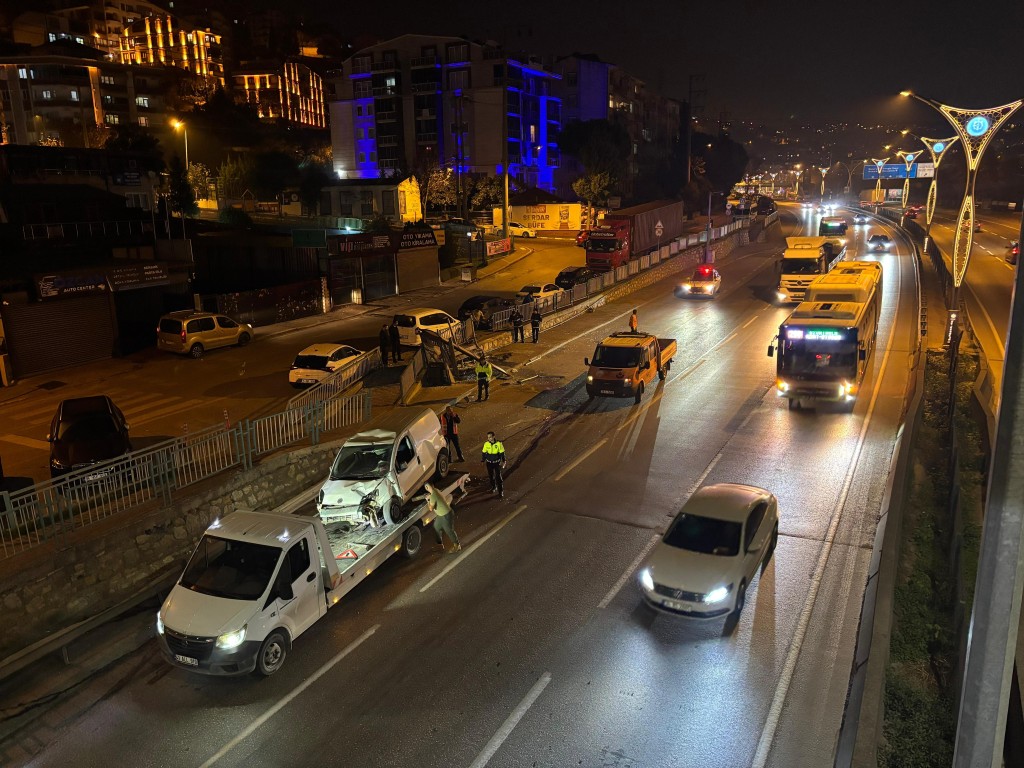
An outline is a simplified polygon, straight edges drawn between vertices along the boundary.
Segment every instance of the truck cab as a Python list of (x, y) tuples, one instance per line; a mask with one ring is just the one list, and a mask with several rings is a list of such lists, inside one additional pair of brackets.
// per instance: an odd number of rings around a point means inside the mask
[(597, 396), (632, 397), (639, 403), (646, 388), (652, 384), (656, 376), (662, 380), (666, 378), (677, 348), (675, 339), (660, 339), (655, 336), (641, 332), (625, 332), (612, 334), (597, 345), (592, 359), (585, 358), (584, 363), (588, 368), (586, 387), (588, 398), (592, 400)]
[(585, 244), (587, 266), (596, 271), (608, 271), (628, 262), (630, 255), (630, 232), (628, 222), (624, 221), (614, 221), (609, 224), (592, 230)]
[(404, 507), (432, 476), (443, 478), (448, 475), (450, 459), (438, 416), (429, 407), (410, 414), (405, 410), (394, 411), (345, 441), (331, 466), (328, 476), (317, 497), (317, 509), (324, 523), (341, 523), (353, 527), (379, 527), (399, 522), (403, 517)]

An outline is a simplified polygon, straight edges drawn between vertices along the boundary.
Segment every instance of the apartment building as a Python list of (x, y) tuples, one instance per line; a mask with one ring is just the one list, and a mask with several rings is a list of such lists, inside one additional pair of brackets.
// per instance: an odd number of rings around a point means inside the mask
[(330, 103), (329, 111), (335, 170), (340, 179), (362, 179), (405, 175), (411, 171), (438, 166), (460, 168), (464, 173), (493, 175), (503, 172), (504, 164), (521, 184), (551, 190), (560, 160), (556, 137), (561, 124), (561, 100), (553, 89), (559, 77), (536, 63), (510, 57), (500, 48), (459, 38), (407, 34), (360, 50), (344, 63), (344, 77), (338, 86), (338, 99)]
[(313, 128), (327, 128), (327, 96), (329, 88), (321, 74), (333, 69), (335, 65), (325, 59), (302, 57), (290, 57), (282, 62), (247, 62), (233, 73), (233, 78), (236, 97), (239, 101), (252, 105), (261, 119), (278, 119), (299, 126)]

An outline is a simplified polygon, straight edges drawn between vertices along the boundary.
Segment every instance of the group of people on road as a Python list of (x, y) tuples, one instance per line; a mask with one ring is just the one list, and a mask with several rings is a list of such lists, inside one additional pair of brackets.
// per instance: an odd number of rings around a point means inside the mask
[[(521, 342), (525, 343), (525, 334), (524, 329), (525, 321), (523, 316), (518, 307), (514, 307), (509, 317), (513, 331), (513, 343)], [(539, 339), (542, 317), (538, 304), (534, 301), (534, 306), (530, 318), (533, 343), (537, 343)]]
[(379, 334), (379, 346), (382, 363), (384, 367), (388, 367), (389, 363), (389, 349), (390, 351), (391, 362), (399, 364), (402, 360), (401, 345), (399, 328), (396, 319), (390, 324), (384, 323), (381, 328)]
[[(435, 534), (438, 544), (444, 546), (443, 536), (447, 536), (452, 546), (447, 551), (455, 553), (461, 550), (461, 545), (454, 527), (453, 513), (450, 505), (433, 485), (427, 483), (425, 487), (429, 494), (427, 500), (428, 510), (435, 515), (434, 522)], [(494, 431), (489, 431), (482, 447), (481, 459), (486, 468), (492, 491), (500, 498), (504, 498), (503, 471), (507, 462), (504, 446), (496, 437)], [(453, 405), (448, 405), (441, 415), (442, 431), (447, 444), (449, 455), (456, 455), (459, 462), (465, 461), (459, 440), (459, 427), (462, 418), (455, 412)]]

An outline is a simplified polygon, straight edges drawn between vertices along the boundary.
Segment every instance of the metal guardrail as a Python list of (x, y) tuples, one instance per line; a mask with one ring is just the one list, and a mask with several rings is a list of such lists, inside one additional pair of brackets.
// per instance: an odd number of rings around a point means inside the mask
[(336, 397), (373, 370), (381, 367), (380, 349), (374, 349), (355, 358), (303, 392), (292, 397), (288, 400), (287, 408), (300, 408)]
[(74, 471), (58, 479), (50, 480), (13, 492), (0, 492), (0, 557), (6, 558), (119, 513), (155, 501), (169, 505), (175, 492), (235, 467), (250, 468), (258, 456), (307, 439), (315, 446), (323, 433), (361, 422), (369, 417), (371, 409), (370, 393), (364, 392), (348, 398), (334, 397), (259, 418), (245, 420), (231, 427), (213, 427), (201, 432), (169, 440), (110, 461)]

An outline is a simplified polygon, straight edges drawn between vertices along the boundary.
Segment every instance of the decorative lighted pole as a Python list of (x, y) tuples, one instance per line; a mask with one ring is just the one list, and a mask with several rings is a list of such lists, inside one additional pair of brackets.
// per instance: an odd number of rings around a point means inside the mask
[(795, 196), (799, 201), (800, 190), (800, 186), (801, 164), (794, 165), (794, 171), (796, 178)]
[(924, 246), (924, 251), (927, 252), (930, 244), (930, 229), (936, 205), (937, 195), (937, 180), (940, 162), (945, 155), (945, 150), (952, 146), (959, 138), (958, 136), (942, 139), (937, 139), (919, 136), (908, 131), (901, 132), (910, 135), (920, 140), (926, 147), (930, 155), (933, 166), (933, 173), (928, 193), (926, 205), (926, 226)]
[(904, 183), (902, 201), (902, 207), (906, 208), (909, 199), (910, 181), (913, 164), (922, 151), (908, 152), (901, 150), (896, 153), (904, 162), (906, 170)]
[(959, 288), (965, 275), (973, 243), (975, 203), (975, 183), (983, 154), (997, 130), (1024, 102), (1019, 100), (1000, 106), (986, 109), (974, 110), (952, 107), (907, 91), (902, 91), (900, 95), (914, 98), (938, 110), (952, 126), (963, 144), (967, 170), (965, 194), (959, 212), (955, 233), (953, 257), (953, 309), (956, 310)]
[(171, 121), (171, 124), (175, 131), (182, 130), (184, 137), (184, 144), (185, 164), (186, 172), (189, 166), (188, 153), (187, 125), (182, 121), (176, 119)]
[(874, 202), (877, 207), (880, 203), (881, 197), (881, 189), (882, 171), (889, 158), (888, 157), (881, 159), (872, 159), (872, 163), (874, 163), (877, 169), (877, 177), (874, 198)]
[(818, 167), (821, 177), (820, 194), (822, 199), (824, 199), (825, 193), (825, 177), (827, 173), (830, 169), (827, 167)]

